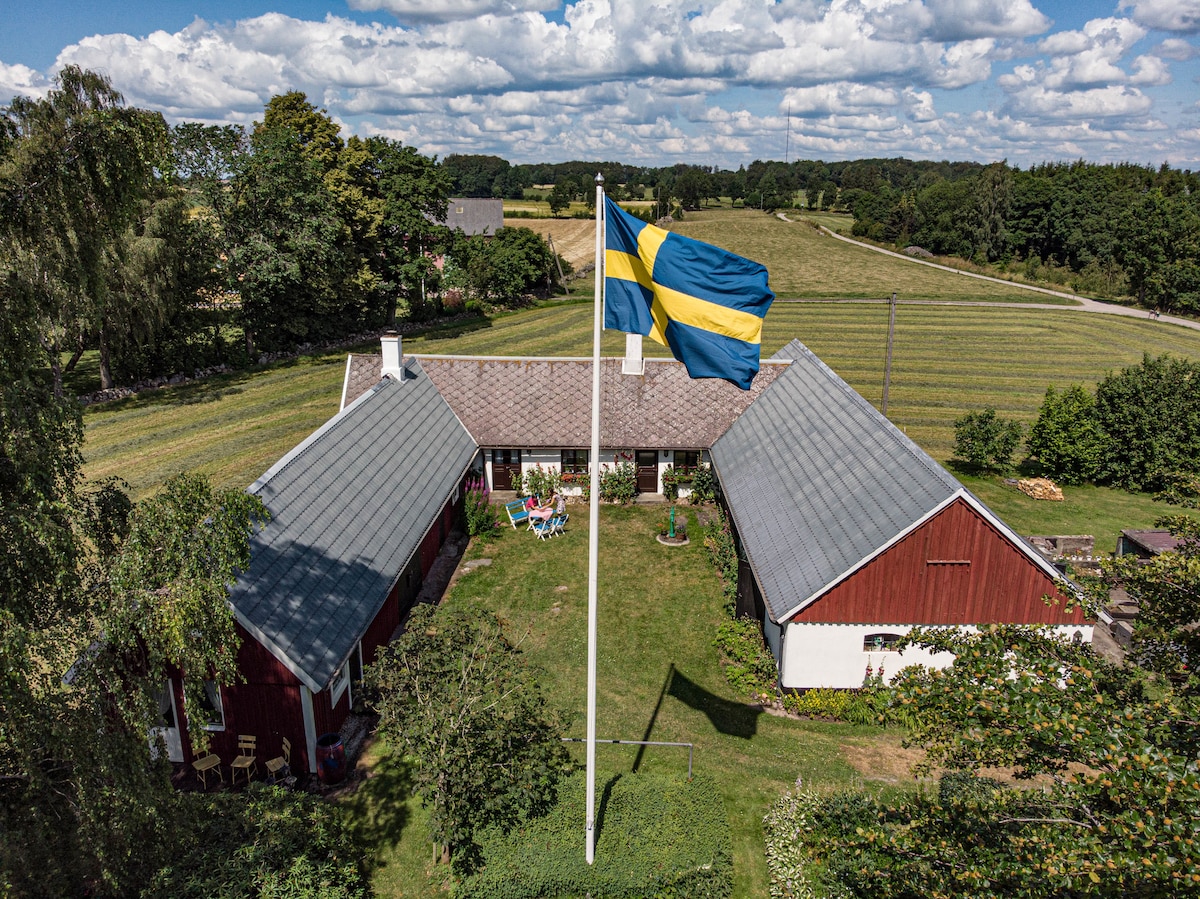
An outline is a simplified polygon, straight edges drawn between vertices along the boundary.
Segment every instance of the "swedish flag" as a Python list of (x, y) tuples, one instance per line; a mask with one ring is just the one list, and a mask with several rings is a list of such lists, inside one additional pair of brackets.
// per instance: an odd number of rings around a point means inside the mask
[(691, 378), (718, 377), (748, 390), (759, 366), (762, 321), (774, 298), (764, 266), (711, 245), (677, 235), (641, 221), (620, 209), (611, 199), (605, 198), (605, 328), (642, 334), (670, 347), (676, 359), (684, 363)]

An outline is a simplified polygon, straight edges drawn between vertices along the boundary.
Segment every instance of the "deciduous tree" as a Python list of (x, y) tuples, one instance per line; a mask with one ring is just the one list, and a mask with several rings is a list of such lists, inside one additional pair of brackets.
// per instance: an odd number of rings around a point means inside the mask
[(455, 610), (424, 606), (414, 612), (403, 635), (365, 672), (380, 716), (379, 731), (397, 751), (411, 758), (416, 766), (415, 783), (430, 814), (431, 835), (444, 849), (444, 858), (464, 870), (476, 863), (475, 829), (493, 825), (511, 827), (523, 817), (540, 814), (553, 803), (558, 776), (567, 768), (567, 757), (559, 738), (559, 724), (544, 704), (535, 671), (527, 665), (495, 614), (481, 609)]
[(978, 471), (1003, 471), (1010, 467), (1012, 455), (1020, 441), (1021, 429), (1019, 422), (1000, 418), (994, 409), (988, 408), (981, 411), (970, 412), (954, 421), (955, 437), (954, 459)]

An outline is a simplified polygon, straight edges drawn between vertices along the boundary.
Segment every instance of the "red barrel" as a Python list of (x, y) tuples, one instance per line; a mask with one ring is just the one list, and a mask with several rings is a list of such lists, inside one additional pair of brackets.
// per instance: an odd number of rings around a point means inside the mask
[(345, 775), (345, 748), (340, 733), (328, 733), (318, 737), (316, 753), (317, 773), (322, 783), (329, 784), (335, 784), (341, 782)]

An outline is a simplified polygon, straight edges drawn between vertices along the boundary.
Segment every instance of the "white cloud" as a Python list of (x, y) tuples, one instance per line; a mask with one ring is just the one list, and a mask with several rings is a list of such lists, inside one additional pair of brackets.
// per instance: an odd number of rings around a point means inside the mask
[(1131, 10), (1133, 20), (1151, 29), (1193, 34), (1200, 33), (1200, 0), (1130, 0), (1121, 3), (1118, 10)]
[(525, 11), (541, 12), (558, 9), (562, 5), (561, 0), (438, 0), (434, 2), (427, 0), (348, 0), (348, 6), (352, 9), (367, 11), (386, 11), (402, 22), (417, 23), (445, 22), (475, 18), (486, 15), (502, 16)]
[[(172, 119), (247, 122), (259, 117), (271, 95), (301, 89), (349, 131), (393, 137), (428, 153), (487, 152), (521, 162), (600, 157), (663, 165), (676, 159), (727, 165), (783, 155), (787, 103), (792, 104), (795, 154), (845, 158), (857, 155), (915, 155), (939, 158), (1059, 158), (1076, 150), (1142, 160), (1138, 135), (1155, 134), (1154, 159), (1186, 157), (1200, 167), (1200, 143), (1179, 120), (1166, 129), (1158, 116), (1186, 114), (1170, 65), (1196, 58), (1195, 42), (1175, 35), (1147, 49), (1151, 29), (1187, 32), (1187, 14), (1200, 0), (1132, 3), (1072, 30), (1047, 33), (1052, 23), (1027, 0), (579, 0), (563, 5), (554, 0), (349, 0), (356, 9), (386, 12), (381, 22), (361, 23), (333, 15), (316, 22), (276, 13), (215, 25), (199, 19), (178, 32), (155, 31), (145, 36), (96, 35), (64, 49), (56, 64), (76, 63), (108, 73), (130, 103), (163, 110)], [(50, 74), (0, 62), (0, 93), (43, 93)]]
[(21, 64), (7, 65), (0, 61), (0, 106), (5, 106), (16, 96), (38, 97), (43, 96), (52, 86), (50, 79), (30, 68)]
[(1200, 56), (1200, 48), (1182, 39), (1172, 38), (1163, 41), (1154, 51), (1159, 57), (1176, 61), (1186, 61)]

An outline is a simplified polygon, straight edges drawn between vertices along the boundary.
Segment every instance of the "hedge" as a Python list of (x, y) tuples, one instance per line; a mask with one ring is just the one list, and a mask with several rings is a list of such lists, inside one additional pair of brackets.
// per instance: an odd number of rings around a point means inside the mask
[(473, 899), (536, 899), (540, 897), (581, 897), (589, 894), (594, 899), (662, 899), (685, 896), (700, 899), (726, 899), (732, 892), (732, 839), (721, 796), (712, 782), (699, 776), (692, 781), (647, 773), (610, 775), (597, 777), (597, 829), (594, 866), (588, 866), (585, 857), (585, 774), (580, 772), (559, 783), (559, 802), (550, 813), (508, 833), (492, 831), (479, 835), (485, 864), (456, 888), (455, 896)]

